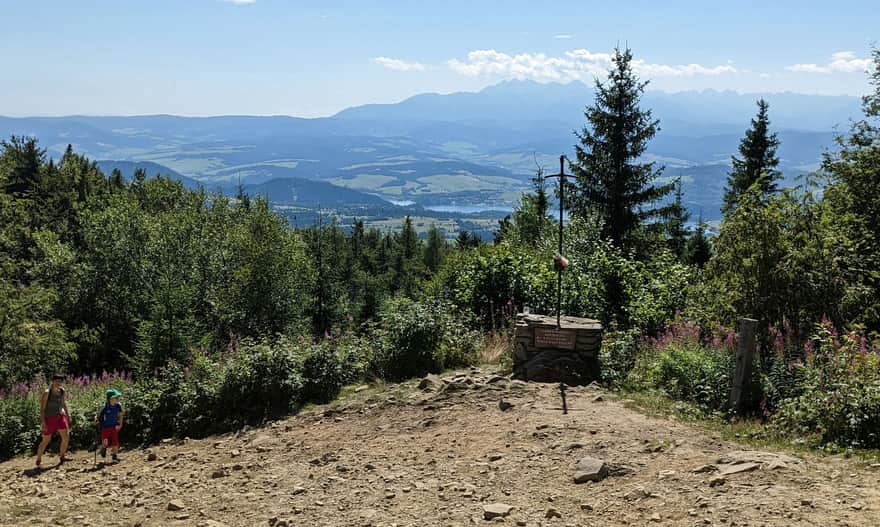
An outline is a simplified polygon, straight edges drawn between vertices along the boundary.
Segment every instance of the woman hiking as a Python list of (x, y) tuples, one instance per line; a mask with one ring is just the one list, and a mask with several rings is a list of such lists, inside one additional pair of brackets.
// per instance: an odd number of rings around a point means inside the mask
[(40, 468), (43, 453), (56, 432), (60, 434), (61, 440), (59, 455), (59, 464), (63, 464), (67, 460), (66, 456), (69, 439), (69, 411), (66, 404), (65, 391), (62, 385), (65, 379), (63, 375), (56, 374), (52, 378), (51, 386), (43, 392), (40, 402), (40, 417), (42, 429), (42, 439), (37, 450), (36, 466)]

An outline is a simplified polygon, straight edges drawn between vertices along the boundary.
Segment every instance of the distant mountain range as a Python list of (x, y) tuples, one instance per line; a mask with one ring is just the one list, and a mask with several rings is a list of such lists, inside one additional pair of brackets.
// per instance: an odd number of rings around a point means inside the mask
[[(353, 107), (327, 118), (228, 116), (198, 118), (163, 115), (120, 117), (81, 116), (21, 118), (0, 117), (0, 138), (15, 134), (37, 136), (52, 154), (60, 154), (68, 144), (93, 158), (121, 160), (101, 162), (103, 167), (117, 166), (128, 176), (137, 166), (184, 181), (185, 185), (234, 190), (240, 182), (255, 192), (263, 191), (279, 204), (358, 204), (372, 207), (393, 202), (412, 202), (419, 205), (513, 206), (539, 164), (555, 171), (559, 154), (573, 155), (574, 131), (584, 125), (583, 109), (593, 101), (593, 88), (581, 83), (543, 84), (527, 81), (508, 81), (474, 93), (420, 94), (395, 104), (378, 104)], [(771, 127), (779, 133), (781, 165), (788, 181), (817, 167), (824, 149), (833, 147), (835, 127), (846, 130), (850, 119), (860, 116), (860, 98), (793, 94), (744, 94), (712, 90), (674, 93), (646, 91), (642, 102), (661, 122), (661, 130), (650, 144), (646, 157), (666, 165), (665, 177), (683, 176), (687, 203), (693, 212), (702, 211), (708, 219), (717, 217), (728, 163), (756, 110), (755, 101), (762, 97), (770, 102)], [(324, 182), (338, 187), (316, 186), (309, 182)]]

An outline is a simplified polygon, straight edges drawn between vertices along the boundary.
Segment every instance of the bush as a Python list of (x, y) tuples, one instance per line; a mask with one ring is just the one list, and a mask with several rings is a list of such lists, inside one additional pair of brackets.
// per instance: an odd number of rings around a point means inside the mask
[[(270, 418), (288, 414), (308, 400), (327, 402), (337, 395), (342, 387), (363, 375), (365, 356), (363, 342), (356, 340), (326, 340), (320, 343), (294, 342), (283, 338), (276, 342), (245, 343), (240, 349), (226, 357), (211, 357), (195, 354), (189, 367), (173, 363), (132, 383), (125, 373), (72, 379), (66, 384), (71, 424), (70, 432), (71, 448), (82, 449), (94, 446), (97, 441), (97, 428), (93, 419), (103, 403), (105, 390), (112, 387), (122, 390), (125, 418), (121, 440), (128, 445), (141, 445), (172, 437), (201, 437), (234, 429), (246, 424), (258, 424)], [(30, 385), (18, 385), (7, 393), (0, 393), (0, 460), (34, 449), (39, 440), (39, 397), (47, 383), (41, 382)], [(448, 337), (437, 356), (453, 362), (459, 360), (446, 346), (455, 339)]]
[(193, 437), (202, 437), (210, 433), (218, 432), (226, 430), (222, 422), (225, 413), (223, 408), (218, 404), (218, 393), (225, 375), (225, 370), (219, 362), (202, 355), (196, 355), (190, 368), (184, 371), (184, 381), (177, 392), (179, 403), (177, 407), (177, 412), (173, 420), (175, 424), (175, 434)]
[(33, 394), (10, 394), (0, 398), (0, 460), (9, 458), (17, 454), (34, 448), (39, 440), (39, 398)]
[(693, 402), (708, 410), (723, 410), (727, 404), (734, 362), (734, 355), (702, 346), (678, 347), (673, 345), (660, 352), (648, 374), (651, 384), (662, 389), (671, 397)]
[[(555, 274), (551, 276), (547, 265), (542, 265), (534, 250), (514, 249), (506, 245), (486, 245), (472, 251), (454, 253), (448, 257), (428, 288), (428, 296), (452, 305), (477, 326), (486, 330), (494, 330), (508, 326), (516, 311), (524, 305), (538, 306), (541, 298), (550, 298), (550, 293), (555, 291)], [(536, 286), (547, 290), (538, 292)]]
[(782, 401), (771, 422), (772, 427), (780, 432), (811, 438), (815, 443), (837, 447), (880, 448), (880, 358), (868, 346), (864, 338), (853, 332), (840, 336), (830, 324), (826, 322), (820, 329), (819, 334), (813, 343), (808, 344), (805, 362), (792, 365), (802, 379), (800, 386), (800, 394)]
[(282, 339), (273, 345), (265, 341), (258, 344), (247, 344), (228, 364), (222, 381), (218, 388), (216, 405), (222, 409), (221, 418), (227, 427), (234, 427), (246, 424), (256, 424), (268, 418), (289, 413), (302, 402), (303, 379), (301, 373), (297, 346), (287, 339)]
[(302, 395), (305, 400), (323, 403), (333, 400), (338, 394), (342, 387), (354, 381), (362, 376), (364, 371), (362, 347), (364, 344), (358, 340), (325, 340), (309, 347), (302, 365), (303, 384)]
[(677, 316), (667, 327), (665, 331), (655, 338), (644, 338), (639, 345), (635, 365), (626, 381), (629, 386), (643, 388), (653, 388), (662, 390), (671, 397), (693, 402), (705, 410), (724, 410), (727, 404), (735, 358), (733, 342), (728, 335), (717, 335), (705, 340), (701, 339), (700, 328), (686, 320)]
[(607, 332), (603, 337), (599, 357), (601, 377), (602, 382), (610, 386), (620, 387), (624, 385), (631, 371), (635, 365), (639, 350), (640, 333), (637, 329)]
[(404, 299), (398, 299), (389, 302), (380, 314), (378, 323), (371, 328), (371, 335), (375, 347), (370, 362), (370, 368), (377, 376), (392, 380), (399, 380), (445, 369), (473, 364), (478, 360), (479, 334), (466, 328), (465, 320), (455, 316), (453, 307), (439, 302), (422, 303)]
[[(564, 252), (571, 264), (564, 272), (562, 292), (562, 310), (566, 315), (598, 319), (606, 325), (616, 321), (621, 327), (637, 328), (649, 334), (659, 331), (684, 303), (688, 287), (694, 276), (694, 270), (677, 261), (670, 251), (660, 250), (648, 261), (638, 261), (600, 238), (596, 226), (575, 218), (566, 228)], [(503, 243), (453, 255), (447, 259), (428, 288), (428, 296), (450, 303), (473, 318), (484, 329), (496, 329), (507, 326), (507, 322), (525, 304), (535, 313), (555, 314), (557, 298), (557, 274), (554, 270), (552, 257), (557, 247), (547, 245), (535, 247)]]

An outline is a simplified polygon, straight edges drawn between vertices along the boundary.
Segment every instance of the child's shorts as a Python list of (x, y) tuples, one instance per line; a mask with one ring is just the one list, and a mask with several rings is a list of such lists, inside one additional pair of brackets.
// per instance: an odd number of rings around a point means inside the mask
[(69, 427), (68, 419), (66, 415), (59, 414), (55, 416), (46, 417), (45, 427), (42, 431), (42, 435), (47, 436), (53, 435), (60, 430), (67, 430)]
[(111, 427), (101, 429), (101, 438), (102, 444), (106, 444), (108, 446), (115, 447), (119, 447), (118, 428), (115, 426)]

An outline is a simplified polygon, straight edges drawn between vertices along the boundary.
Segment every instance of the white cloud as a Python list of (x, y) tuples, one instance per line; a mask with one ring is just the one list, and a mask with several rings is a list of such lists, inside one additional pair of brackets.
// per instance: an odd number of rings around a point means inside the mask
[(381, 57), (374, 57), (373, 62), (389, 69), (400, 71), (423, 71), (427, 68), (422, 64), (417, 62), (406, 62), (399, 59), (379, 56)]
[[(490, 49), (470, 51), (464, 61), (453, 59), (448, 62), (449, 67), (457, 73), (468, 76), (486, 76), (543, 81), (559, 81), (582, 80), (605, 75), (612, 64), (612, 55), (608, 53), (595, 53), (585, 49), (577, 49), (565, 52), (564, 56), (558, 57), (550, 56), (540, 53), (526, 53), (511, 55)], [(637, 73), (650, 77), (671, 76), (675, 77), (705, 75), (718, 75), (728, 73), (737, 73), (737, 69), (730, 64), (709, 67), (698, 64), (672, 65), (647, 63), (642, 59), (633, 59), (632, 66)]]
[(230, 3), (236, 5), (244, 5), (255, 4), (257, 0), (220, 0), (227, 3)]
[(559, 34), (555, 35), (551, 38), (558, 39), (570, 39), (574, 38), (574, 35), (566, 34)]
[(830, 63), (823, 65), (819, 65), (811, 63), (795, 64), (784, 68), (792, 72), (829, 74), (835, 72), (843, 72), (847, 73), (858, 72), (863, 72), (869, 67), (870, 59), (865, 58), (863, 59), (857, 58), (856, 53), (851, 51), (841, 51), (832, 53)]

